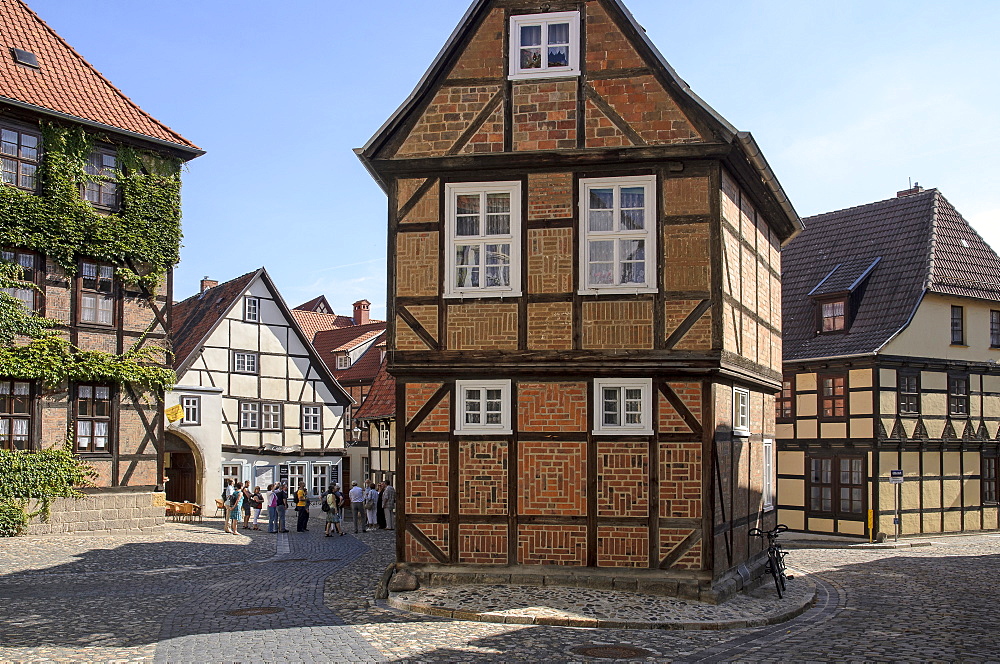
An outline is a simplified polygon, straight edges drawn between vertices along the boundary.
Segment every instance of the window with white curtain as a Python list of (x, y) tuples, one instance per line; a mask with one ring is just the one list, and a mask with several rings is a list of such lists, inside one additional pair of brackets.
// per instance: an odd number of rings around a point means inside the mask
[(652, 379), (636, 378), (619, 378), (617, 379), (595, 379), (594, 384), (594, 434), (625, 434), (644, 435), (651, 434), (653, 430), (652, 415)]
[(632, 177), (580, 180), (581, 194), (580, 200), (582, 229), (580, 246), (581, 276), (580, 292), (587, 294), (611, 292), (616, 293), (651, 292), (656, 290), (656, 252), (655, 231), (656, 225), (655, 176)]
[(446, 186), (447, 265), (446, 296), (457, 297), (472, 295), (479, 297), (493, 295), (520, 295), (520, 182), (496, 182), (492, 183), (451, 183)]
[(520, 79), (579, 75), (580, 43), (579, 33), (580, 15), (578, 11), (517, 15), (510, 17), (510, 79)]

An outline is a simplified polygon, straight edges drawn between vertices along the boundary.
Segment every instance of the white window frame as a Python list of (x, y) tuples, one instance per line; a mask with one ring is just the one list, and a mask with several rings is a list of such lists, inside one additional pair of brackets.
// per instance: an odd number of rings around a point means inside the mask
[[(455, 427), (454, 434), (481, 434), (508, 435), (512, 433), (511, 416), (511, 380), (457, 380), (456, 385), (456, 406)], [(500, 423), (487, 424), (482, 421), (487, 412), (486, 397), (485, 393), (480, 395), (480, 423), (466, 423), (466, 395), (468, 390), (477, 390), (484, 391), (497, 389), (501, 391)]]
[[(581, 241), (579, 245), (580, 275), (579, 294), (657, 292), (657, 273), (656, 268), (658, 219), (657, 210), (657, 176), (632, 176), (630, 177), (580, 179), (580, 233)], [(614, 188), (613, 216), (617, 227), (620, 217), (620, 193), (623, 188), (641, 187), (645, 190), (644, 199), (644, 229), (639, 231), (614, 229), (610, 231), (590, 231), (589, 226), (589, 193), (591, 189)], [(615, 284), (595, 284), (590, 281), (589, 254), (591, 240), (610, 240), (615, 242), (614, 265)], [(641, 240), (645, 241), (644, 283), (617, 283), (621, 273), (620, 240)]]
[[(224, 463), (221, 465), (221, 469), (224, 485), (226, 479), (232, 479), (236, 482), (242, 482), (244, 467), (242, 463), (238, 462), (232, 463)], [(233, 474), (227, 471), (232, 469), (236, 469), (236, 474)]]
[(390, 447), (390, 430), (389, 423), (381, 420), (378, 424), (379, 440), (380, 446), (385, 447)]
[[(313, 463), (310, 472), (310, 480), (309, 489), (312, 496), (323, 496), (328, 488), (332, 486), (330, 469), (331, 463)], [(317, 488), (317, 480), (321, 478), (321, 486)]]
[(292, 503), (296, 502), (296, 498), (295, 494), (300, 484), (308, 489), (312, 486), (306, 479), (312, 480), (310, 476), (308, 476), (306, 463), (290, 463), (287, 465), (288, 471), (288, 492)]
[[(517, 15), (511, 16), (509, 27), (509, 80), (515, 80), (542, 78), (573, 77), (580, 75), (580, 11), (567, 11), (549, 13)], [(569, 28), (568, 66), (548, 67), (548, 25), (568, 22)], [(540, 47), (543, 65), (539, 68), (521, 68), (521, 27), (540, 25), (542, 34)]]
[(302, 433), (322, 433), (323, 428), (322, 423), (322, 406), (314, 405), (301, 405), (301, 429)]
[[(260, 403), (253, 401), (241, 401), (239, 404), (239, 430), (260, 430)], [(252, 417), (252, 421), (247, 420)]]
[(201, 425), (201, 396), (183, 395), (180, 399), (180, 404), (183, 408), (184, 416), (181, 425)]
[[(233, 372), (237, 373), (253, 375), (259, 375), (259, 354), (255, 352), (243, 351), (233, 351)], [(240, 363), (241, 357), (243, 360), (243, 369), (240, 368)]]
[(341, 370), (349, 369), (351, 366), (351, 360), (350, 355), (345, 353), (337, 356), (336, 361), (336, 369)]
[(283, 404), (272, 402), (262, 402), (259, 409), (260, 415), (260, 430), (265, 431), (280, 431), (283, 427)]
[(775, 509), (775, 477), (774, 464), (775, 460), (774, 451), (775, 448), (773, 439), (765, 438), (763, 441), (762, 452), (763, 456), (762, 471), (762, 487), (763, 511), (769, 511)]
[(733, 431), (738, 434), (749, 435), (751, 430), (750, 399), (750, 392), (747, 388), (733, 387)]
[[(594, 400), (593, 414), (594, 418), (592, 433), (596, 435), (653, 435), (653, 421), (652, 402), (653, 398), (652, 379), (648, 378), (601, 378), (594, 380), (593, 396)], [(641, 388), (640, 417), (640, 422), (635, 424), (625, 424), (623, 390)], [(604, 423), (604, 389), (619, 389), (619, 425), (609, 425)]]
[[(521, 296), (521, 182), (517, 181), (450, 183), (446, 185), (446, 261), (446, 273), (444, 281), (444, 296), (449, 298)], [(457, 286), (457, 271), (456, 248), (458, 244), (478, 244), (484, 246), (480, 251), (481, 260), (485, 260), (485, 244), (510, 244), (509, 286)], [(481, 230), (485, 231), (485, 196), (493, 193), (505, 193), (510, 195), (510, 213), (509, 234), (497, 235), (457, 236), (457, 196), (462, 195), (480, 194), (484, 200), (481, 209)], [(485, 261), (480, 265), (480, 285), (485, 282)]]
[(251, 296), (244, 296), (244, 312), (243, 320), (246, 322), (260, 323), (260, 298)]

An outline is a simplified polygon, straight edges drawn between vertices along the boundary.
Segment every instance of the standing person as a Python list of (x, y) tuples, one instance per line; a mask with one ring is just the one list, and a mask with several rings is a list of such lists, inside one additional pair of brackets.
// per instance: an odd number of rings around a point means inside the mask
[(307, 528), (309, 516), (308, 507), (309, 503), (308, 498), (308, 494), (303, 485), (299, 485), (298, 489), (295, 494), (296, 500), (296, 510), (298, 514), (297, 523), (297, 532), (308, 532)]
[(352, 487), (349, 492), (349, 498), (351, 506), (354, 525), (354, 534), (358, 533), (359, 522), (364, 518), (363, 512), (364, 492), (358, 485), (357, 481), (352, 481)]
[(332, 530), (336, 530), (340, 535), (344, 534), (341, 528), (341, 519), (339, 509), (339, 500), (338, 493), (339, 485), (335, 485), (323, 498), (327, 506), (325, 533), (326, 538), (332, 536)]
[(270, 534), (278, 531), (277, 523), (276, 491), (277, 485), (273, 483), (268, 485), (265, 495), (265, 502), (268, 512), (268, 531)]
[(252, 490), (251, 492), (249, 481), (244, 482), (241, 490), (243, 497), (242, 505), (243, 521), (243, 529), (249, 529), (252, 509)]
[(344, 509), (347, 504), (347, 500), (339, 484), (334, 484), (334, 494), (336, 498), (336, 504), (339, 515), (342, 521), (344, 517)]
[(229, 531), (233, 534), (238, 534), (238, 529), (240, 520), (242, 513), (242, 507), (244, 500), (244, 496), (241, 483), (235, 483), (233, 492), (230, 497), (229, 524)]
[(374, 530), (377, 528), (377, 519), (376, 514), (378, 494), (374, 487), (374, 483), (370, 480), (367, 480), (363, 505), (367, 514), (367, 529)]
[(251, 495), (251, 505), (253, 516), (253, 530), (259, 530), (259, 518), (264, 503), (264, 499), (259, 486), (255, 486)]
[(275, 496), (277, 517), (277, 528), (276, 532), (287, 533), (286, 524), (286, 517), (287, 501), (288, 497), (285, 484), (280, 484), (275, 492)]
[(377, 493), (378, 495), (376, 509), (376, 516), (378, 529), (386, 529), (386, 521), (383, 502), (383, 497), (385, 485), (385, 482), (379, 482), (377, 486)]
[(224, 487), (221, 498), (223, 503), (224, 517), (224, 528), (225, 532), (229, 533), (230, 507), (230, 499), (234, 490), (234, 481), (230, 478), (226, 478), (224, 481)]
[(390, 480), (386, 480), (382, 495), (382, 502), (387, 524), (387, 529), (394, 530), (395, 517), (394, 513), (395, 509), (396, 492)]

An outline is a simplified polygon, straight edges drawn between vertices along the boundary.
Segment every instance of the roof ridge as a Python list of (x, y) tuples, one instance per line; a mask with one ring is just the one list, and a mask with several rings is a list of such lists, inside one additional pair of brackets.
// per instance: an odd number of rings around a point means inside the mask
[[(71, 45), (54, 30), (51, 26), (26, 4), (25, 0), (14, 0), (25, 10), (48, 32), (73, 54), (79, 61), (106, 84), (129, 105), (137, 111), (178, 139), (181, 144), (189, 147), (198, 148), (195, 144), (170, 127), (154, 117), (137, 104), (98, 70)], [(123, 127), (115, 127), (133, 133), (139, 133), (128, 130)]]
[(834, 210), (828, 211), (805, 217), (803, 221), (815, 221), (821, 218), (836, 214), (840, 214), (856, 210), (873, 207), (878, 205), (898, 202), (909, 201), (931, 194), (940, 192), (935, 188), (931, 188), (918, 193), (902, 197), (896, 196), (880, 200)]
[(925, 291), (930, 288), (934, 281), (936, 269), (937, 261), (939, 217), (939, 192), (934, 188), (935, 195), (933, 198), (929, 223), (930, 227), (928, 247), (928, 254), (926, 263), (927, 269), (924, 284)]

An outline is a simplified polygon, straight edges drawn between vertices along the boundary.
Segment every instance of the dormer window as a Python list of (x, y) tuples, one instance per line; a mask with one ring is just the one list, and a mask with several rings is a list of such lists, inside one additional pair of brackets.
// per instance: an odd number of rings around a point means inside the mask
[(351, 359), (349, 355), (345, 354), (341, 355), (338, 355), (336, 365), (338, 370), (348, 369), (351, 365)]
[(520, 79), (579, 75), (579, 35), (580, 15), (578, 11), (511, 16), (510, 21), (510, 79)]
[(846, 318), (845, 314), (847, 302), (846, 298), (822, 303), (820, 307), (821, 324), (820, 329), (822, 333), (841, 332), (846, 330)]
[(816, 285), (807, 295), (814, 301), (816, 308), (816, 334), (848, 333), (864, 293), (868, 278), (880, 261), (881, 257), (871, 257), (846, 260), (835, 265)]

